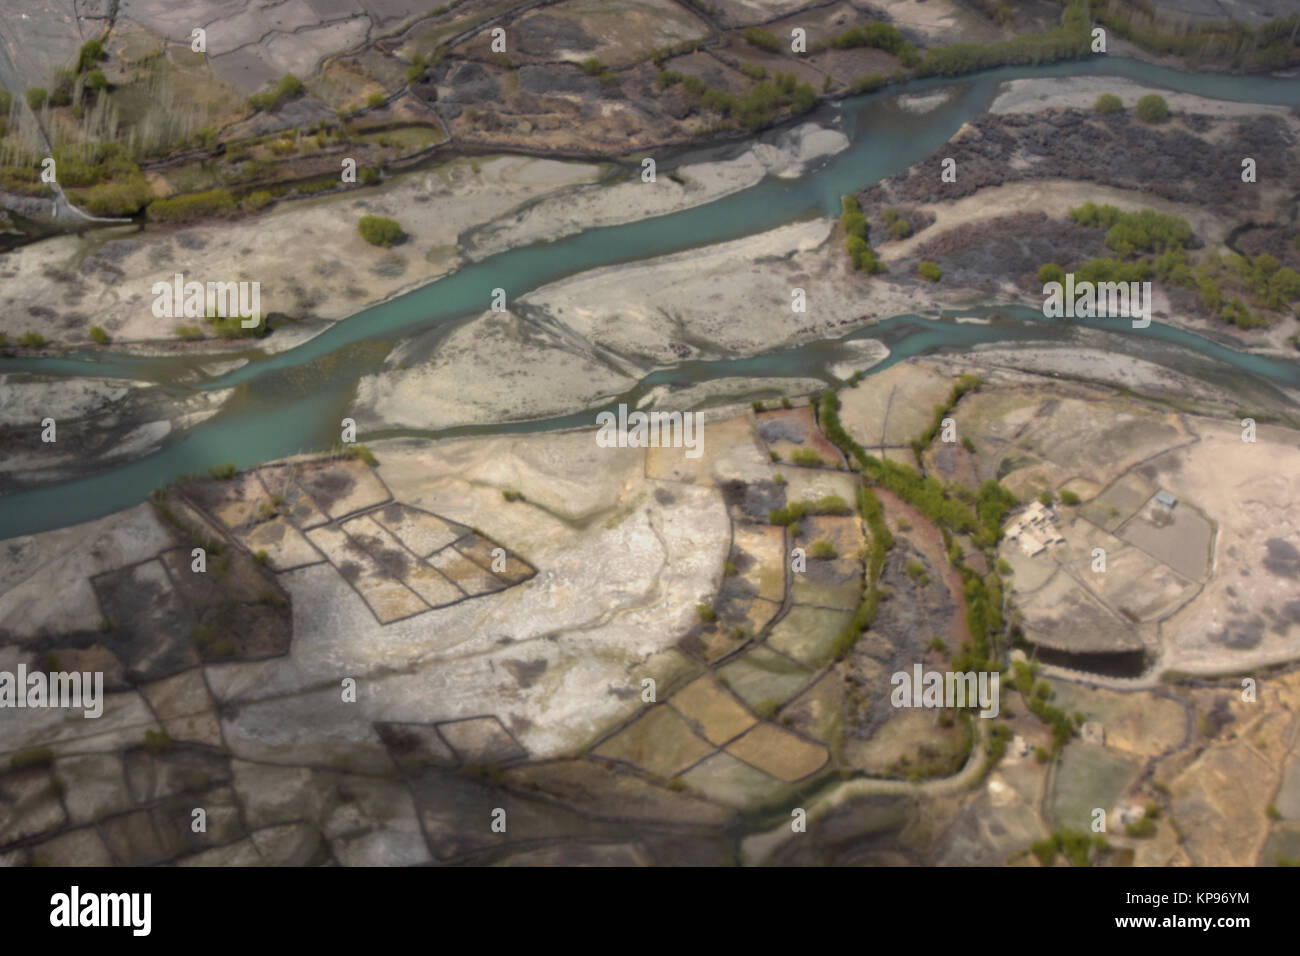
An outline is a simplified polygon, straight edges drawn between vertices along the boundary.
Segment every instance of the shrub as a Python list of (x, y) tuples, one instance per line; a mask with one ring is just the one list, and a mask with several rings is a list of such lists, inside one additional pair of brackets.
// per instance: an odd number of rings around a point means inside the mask
[(879, 73), (874, 73), (858, 77), (851, 82), (850, 87), (850, 93), (855, 95), (874, 91), (884, 86), (887, 82), (885, 77)]
[(832, 542), (822, 539), (813, 543), (810, 547), (809, 552), (810, 556), (817, 559), (828, 560), (836, 558), (839, 554)]
[(143, 743), (146, 750), (151, 754), (156, 756), (169, 749), (172, 741), (169, 735), (164, 731), (157, 731), (150, 729), (145, 731), (143, 738)]
[(17, 341), (19, 345), (26, 347), (38, 348), (44, 346), (46, 343), (44, 336), (36, 332), (26, 332), (19, 337)]
[(269, 555), (267, 551), (263, 550), (258, 550), (253, 556), (254, 563), (260, 566), (265, 566), (269, 560)]
[(1120, 98), (1114, 94), (1107, 93), (1099, 96), (1095, 103), (1094, 108), (1096, 112), (1103, 114), (1111, 114), (1123, 111), (1123, 104)]
[(1156, 825), (1153, 819), (1148, 816), (1144, 816), (1136, 821), (1129, 822), (1125, 827), (1127, 834), (1132, 837), (1139, 838), (1148, 838), (1154, 835), (1156, 829)]
[(294, 74), (285, 74), (278, 82), (274, 90), (268, 93), (255, 94), (249, 98), (248, 103), (249, 108), (255, 111), (262, 111), (271, 112), (288, 100), (301, 95), (303, 88), (302, 82)]
[(233, 195), (227, 189), (217, 188), (211, 190), (155, 200), (147, 207), (148, 218), (156, 221), (169, 222), (190, 221), (211, 216), (228, 215), (234, 212), (237, 208)]
[(941, 278), (942, 274), (938, 265), (929, 261), (922, 261), (918, 267), (918, 274), (923, 278), (933, 282), (938, 282)]
[(606, 72), (607, 68), (599, 58), (593, 56), (585, 60), (581, 64), (581, 68), (589, 75), (598, 76)]
[(176, 332), (177, 337), (186, 341), (200, 340), (204, 337), (202, 331), (199, 327), (191, 325), (182, 325), (177, 327)]
[(776, 52), (780, 47), (780, 42), (776, 36), (769, 31), (758, 27), (749, 27), (743, 31), (742, 36), (745, 41), (755, 47), (770, 52)]
[(1044, 284), (1051, 282), (1063, 282), (1065, 275), (1064, 270), (1060, 266), (1053, 263), (1048, 263), (1041, 266), (1037, 273), (1038, 280)]
[(250, 193), (242, 199), (240, 205), (243, 210), (250, 212), (254, 212), (259, 211), (272, 203), (275, 199), (270, 192), (265, 190), (259, 190)]
[(838, 49), (845, 49), (866, 46), (883, 50), (900, 56), (900, 59), (906, 59), (905, 50), (911, 45), (906, 43), (898, 29), (891, 24), (877, 21), (865, 25), (853, 27), (833, 37), (830, 42), (831, 46)]
[(1068, 490), (1062, 490), (1060, 493), (1060, 499), (1062, 504), (1068, 506), (1078, 506), (1081, 502), (1080, 496), (1075, 492)]
[[(378, 463), (376, 458), (366, 445), (359, 443), (349, 443), (344, 453), (347, 458), (354, 460), (359, 460), (371, 467), (377, 467)], [(523, 494), (518, 494), (519, 499), (523, 500)]]
[(1052, 505), (1054, 498), (1052, 491), (1046, 490), (1041, 493), (1037, 498), (1042, 505), (1050, 507)]
[(109, 84), (105, 75), (100, 69), (94, 69), (88, 73), (84, 82), (85, 89), (100, 91), (107, 89)]
[(48, 93), (44, 88), (38, 87), (27, 88), (25, 96), (28, 104), (33, 111), (38, 111), (45, 105), (48, 100)]
[(77, 72), (84, 72), (92, 67), (101, 60), (106, 58), (102, 43), (98, 40), (91, 40), (82, 45), (79, 52)]
[(380, 92), (372, 93), (368, 98), (366, 102), (368, 107), (372, 109), (379, 109), (386, 105), (387, 99), (384, 93)]
[(362, 217), (358, 226), (361, 236), (370, 244), (383, 247), (389, 247), (401, 241), (406, 236), (399, 223), (390, 218), (368, 215)]
[(716, 613), (710, 604), (700, 604), (696, 606), (696, 613), (697, 617), (701, 623), (708, 624), (714, 622), (716, 618)]
[(41, 747), (18, 751), (10, 759), (10, 768), (16, 770), (29, 767), (46, 766), (53, 762), (54, 754), (49, 747)]
[(812, 449), (804, 448), (797, 448), (792, 453), (791, 458), (792, 462), (798, 465), (815, 467), (823, 464), (823, 460), (818, 452)]
[(893, 238), (898, 239), (904, 239), (911, 235), (912, 230), (909, 222), (902, 218), (895, 218), (890, 225), (890, 233)]
[(230, 480), (234, 478), (238, 471), (237, 467), (232, 461), (215, 465), (208, 467), (208, 472), (211, 477), (217, 480)]
[(101, 326), (93, 325), (89, 331), (89, 337), (91, 341), (97, 344), (106, 344), (109, 340), (109, 336)]
[(915, 560), (907, 562), (905, 570), (908, 576), (915, 584), (923, 587), (928, 585), (930, 579), (923, 564)]
[(1152, 93), (1143, 96), (1136, 103), (1135, 111), (1138, 118), (1148, 123), (1159, 123), (1165, 121), (1169, 115), (1169, 108), (1166, 100), (1158, 94)]

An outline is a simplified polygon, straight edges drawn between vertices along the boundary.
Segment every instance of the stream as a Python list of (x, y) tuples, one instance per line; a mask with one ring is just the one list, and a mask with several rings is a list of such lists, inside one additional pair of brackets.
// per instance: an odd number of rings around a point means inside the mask
[[(809, 216), (838, 216), (841, 196), (903, 170), (939, 149), (965, 123), (987, 109), (1001, 84), (1011, 79), (1111, 75), (1197, 95), (1269, 105), (1300, 105), (1300, 81), (1276, 77), (1191, 74), (1126, 58), (1102, 57), (1034, 67), (1007, 67), (957, 79), (937, 77), (918, 80), (823, 107), (806, 118), (842, 129), (851, 146), (793, 179), (772, 178), (698, 207), (503, 252), (349, 317), (296, 347), (269, 356), (254, 348), (242, 354), (250, 362), (225, 374), (195, 377), (199, 366), (226, 362), (236, 354), (161, 357), (70, 351), (56, 357), (0, 357), (0, 373), (146, 380), (177, 391), (235, 388), (219, 414), (176, 436), (155, 453), (81, 477), (27, 490), (0, 498), (0, 539), (84, 522), (129, 507), (179, 474), (202, 473), (213, 463), (232, 461), (242, 468), (333, 445), (360, 377), (377, 371), (398, 341), (435, 328), (450, 328), (486, 310), (492, 288), (504, 288), (509, 300), (575, 273), (659, 256), (754, 234)], [(653, 389), (739, 377), (815, 378), (835, 385), (829, 366), (851, 359), (842, 342), (871, 337), (887, 343), (892, 353), (873, 373), (912, 356), (988, 343), (1069, 343), (1080, 333), (1072, 322), (1046, 319), (1034, 309), (990, 306), (961, 312), (982, 318), (978, 323), (903, 314), (843, 336), (749, 357), (714, 361), (691, 360), (650, 372), (633, 389), (601, 406), (554, 418), (418, 432), (367, 432), (359, 422), (360, 440), (415, 434), (432, 437), (533, 432), (594, 425), (596, 411), (625, 402), (633, 405)], [(1104, 347), (1210, 380), (1278, 393), (1278, 386), (1300, 389), (1300, 364), (1243, 352), (1201, 335), (1154, 322), (1139, 331), (1122, 322), (1099, 328)], [(920, 115), (898, 109), (895, 98), (943, 87), (954, 93), (942, 106)], [(674, 157), (674, 165), (700, 160), (698, 151)]]

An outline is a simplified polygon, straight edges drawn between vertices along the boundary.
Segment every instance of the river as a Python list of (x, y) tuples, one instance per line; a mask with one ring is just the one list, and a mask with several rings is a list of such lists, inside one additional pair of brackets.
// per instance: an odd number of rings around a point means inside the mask
[[(341, 321), (300, 346), (269, 356), (252, 349), (249, 363), (227, 374), (184, 382), (179, 372), (192, 372), (200, 362), (192, 355), (166, 359), (74, 351), (58, 357), (0, 357), (0, 372), (146, 379), (174, 389), (236, 389), (219, 414), (175, 438), (160, 451), (88, 476), (28, 490), (0, 498), (0, 539), (83, 522), (131, 506), (179, 474), (201, 473), (214, 463), (232, 461), (242, 467), (333, 445), (359, 378), (379, 368), (397, 340), (482, 313), (494, 288), (504, 288), (510, 300), (565, 276), (595, 268), (645, 259), (765, 231), (806, 216), (838, 215), (840, 196), (908, 168), (946, 143), (961, 125), (987, 109), (1002, 82), (1025, 78), (1111, 75), (1193, 94), (1268, 105), (1300, 105), (1300, 81), (1275, 77), (1192, 74), (1125, 58), (1100, 56), (1087, 60), (1033, 67), (1008, 67), (959, 79), (926, 78), (824, 107), (813, 117), (823, 122), (838, 118), (851, 146), (795, 180), (773, 178), (702, 206), (501, 253)], [(1153, 322), (1145, 331), (1118, 327), (1104, 332), (1105, 347), (1185, 370), (1192, 364), (1203, 377), (1248, 376), (1257, 388), (1300, 387), (1300, 365), (1245, 353), (1206, 338)], [(1067, 341), (1075, 332), (1067, 323), (1051, 322), (1028, 309), (1002, 308), (984, 325), (903, 315), (854, 332), (845, 338), (879, 337), (893, 352), (875, 371), (913, 355), (989, 342)], [(687, 362), (652, 372), (630, 392), (609, 402), (634, 401), (655, 387), (734, 377), (812, 377), (833, 383), (827, 367), (845, 358), (836, 339), (743, 359)], [(595, 407), (544, 421), (512, 422), (423, 433), (432, 437), (536, 431), (594, 425)], [(895, 108), (895, 97), (950, 86), (955, 94), (943, 105), (919, 116)], [(360, 422), (361, 438), (382, 438), (392, 433), (366, 433)]]

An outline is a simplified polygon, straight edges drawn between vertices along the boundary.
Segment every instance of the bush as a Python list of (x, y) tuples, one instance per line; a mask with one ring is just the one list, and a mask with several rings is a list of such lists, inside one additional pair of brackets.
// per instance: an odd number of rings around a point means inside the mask
[(853, 27), (832, 38), (830, 44), (833, 48), (844, 49), (866, 46), (883, 50), (905, 58), (904, 51), (911, 45), (906, 43), (897, 28), (890, 24), (877, 21), (861, 26)]
[(813, 543), (810, 547), (809, 552), (810, 556), (816, 559), (829, 560), (837, 557), (838, 553), (832, 542), (822, 539)]
[(44, 88), (38, 87), (27, 88), (26, 95), (26, 100), (30, 108), (34, 111), (38, 111), (45, 105), (48, 100), (48, 93)]
[(855, 95), (874, 91), (884, 86), (887, 82), (885, 77), (879, 73), (874, 73), (858, 77), (851, 82), (850, 87), (850, 93)]
[(77, 72), (84, 72), (106, 57), (102, 44), (99, 40), (91, 40), (82, 45), (79, 52)]
[(255, 111), (273, 111), (286, 101), (302, 94), (303, 88), (302, 82), (294, 74), (286, 74), (280, 79), (272, 92), (252, 95), (248, 101), (248, 106)]
[(88, 73), (84, 82), (85, 89), (100, 91), (106, 90), (109, 84), (105, 75), (100, 69), (93, 69)]
[(1094, 108), (1096, 112), (1104, 114), (1111, 114), (1123, 111), (1123, 104), (1121, 100), (1117, 95), (1108, 93), (1100, 95), (1095, 103)]
[(1060, 500), (1063, 505), (1072, 507), (1077, 506), (1081, 503), (1081, 497), (1076, 493), (1069, 490), (1062, 490), (1060, 493)]
[(30, 767), (46, 766), (53, 762), (54, 754), (49, 747), (38, 747), (16, 752), (10, 759), (10, 769), (17, 770)]
[[(371, 467), (377, 467), (378, 463), (376, 458), (366, 445), (359, 443), (351, 443), (346, 446), (345, 456), (350, 459), (355, 460), (359, 460)], [(523, 495), (518, 493), (518, 498), (522, 501)]]
[(1169, 115), (1169, 108), (1166, 100), (1158, 94), (1151, 93), (1143, 96), (1136, 103), (1135, 111), (1138, 118), (1148, 123), (1159, 123), (1165, 121)]
[(46, 343), (44, 336), (35, 332), (26, 332), (18, 338), (17, 343), (22, 346), (36, 348), (43, 347)]
[(819, 453), (813, 449), (801, 448), (796, 448), (791, 455), (791, 461), (795, 464), (803, 466), (815, 467), (823, 465), (823, 461)]
[(918, 272), (919, 276), (932, 282), (938, 282), (941, 278), (942, 274), (938, 265), (929, 261), (922, 261), (918, 267)]
[(241, 201), (240, 205), (243, 210), (249, 212), (254, 212), (259, 211), (272, 203), (275, 199), (270, 192), (265, 190), (259, 190), (247, 194)]
[(211, 477), (217, 480), (230, 480), (234, 478), (238, 471), (237, 467), (232, 461), (215, 465), (208, 467), (208, 472)]
[(164, 752), (169, 749), (172, 741), (169, 735), (164, 731), (157, 731), (150, 729), (145, 731), (143, 738), (143, 743), (146, 750), (151, 754), (155, 756)]
[(405, 238), (405, 234), (399, 223), (390, 218), (367, 215), (362, 217), (358, 226), (361, 236), (370, 244), (383, 247), (390, 247)]
[(368, 107), (372, 109), (379, 109), (386, 105), (387, 99), (384, 93), (380, 92), (372, 93), (368, 98), (366, 102)]
[(1045, 285), (1051, 282), (1063, 282), (1065, 275), (1064, 270), (1060, 266), (1053, 263), (1047, 263), (1040, 267), (1037, 273), (1037, 279)]
[(749, 27), (743, 31), (742, 36), (745, 41), (755, 47), (770, 52), (776, 52), (780, 47), (780, 42), (776, 36), (770, 32), (759, 27)]
[(1046, 507), (1050, 507), (1052, 505), (1054, 498), (1053, 493), (1049, 490), (1040, 493), (1038, 497), (1039, 502)]
[(598, 57), (591, 57), (581, 62), (581, 68), (589, 75), (598, 76), (604, 73), (607, 68)]
[(175, 335), (182, 340), (187, 341), (199, 340), (204, 338), (202, 331), (199, 327), (191, 325), (182, 325), (177, 327)]
[[(1063, 13), (1061, 26), (1047, 32), (1023, 35), (1011, 40), (986, 45), (969, 42), (958, 42), (946, 47), (931, 47), (917, 66), (917, 76), (956, 75), (999, 66), (1018, 64), (1038, 64), (1088, 55), (1090, 51), (1090, 25), (1088, 4), (1082, 0), (1070, 0)], [(900, 51), (900, 58), (908, 65), (905, 51)]]
[(148, 217), (153, 220), (164, 222), (177, 222), (190, 221), (213, 216), (229, 215), (236, 211), (237, 206), (233, 196), (228, 189), (219, 188), (201, 192), (154, 200), (147, 208)]
[(91, 341), (97, 344), (107, 344), (109, 337), (105, 330), (101, 326), (93, 325), (89, 331), (89, 337)]
[(1148, 838), (1154, 835), (1156, 828), (1154, 820), (1147, 816), (1143, 816), (1141, 819), (1127, 823), (1125, 828), (1128, 835), (1135, 838)]
[(716, 620), (716, 614), (710, 604), (700, 604), (696, 606), (696, 615), (700, 622), (708, 625)]

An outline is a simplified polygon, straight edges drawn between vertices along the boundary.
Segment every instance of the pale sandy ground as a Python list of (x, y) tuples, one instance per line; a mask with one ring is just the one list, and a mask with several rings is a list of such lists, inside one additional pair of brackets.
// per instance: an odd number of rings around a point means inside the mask
[[(233, 388), (191, 393), (183, 399), (169, 399), (149, 391), (157, 387), (148, 382), (118, 379), (44, 377), (22, 374), (0, 375), (0, 427), (30, 430), (33, 435), (40, 433), (44, 419), (54, 419), (56, 442), (32, 445), (29, 451), (12, 450), (0, 459), (0, 475), (20, 475), (25, 479), (53, 482), (77, 476), (88, 464), (86, 452), (67, 440), (69, 428), (84, 430), (87, 422), (102, 436), (113, 435), (104, 452), (93, 461), (97, 464), (139, 458), (159, 449), (173, 432), (182, 432), (214, 416), (233, 393)], [(134, 407), (130, 414), (119, 414), (127, 407), (118, 403), (137, 397), (152, 399)]]
[[(519, 300), (514, 315), (486, 313), (455, 331), (431, 358), (402, 369), (408, 355), (422, 351), (417, 339), (396, 349), (383, 371), (361, 379), (352, 413), (362, 432), (397, 427), (427, 429), (565, 414), (626, 391), (649, 371), (688, 359), (739, 358), (844, 334), (861, 325), (904, 312), (936, 312), (938, 304), (934, 287), (915, 283), (893, 286), (849, 271), (833, 235), (833, 220), (811, 220), (735, 241), (627, 265), (594, 270), (543, 287)], [(699, 402), (772, 390), (730, 379), (671, 397), (677, 409)], [(879, 343), (853, 343), (833, 374), (846, 376), (880, 362), (888, 353)], [(791, 311), (791, 289), (806, 290), (807, 313)], [(791, 395), (813, 390), (822, 384), (813, 382)]]
[(508, 248), (561, 238), (591, 228), (635, 221), (701, 205), (755, 185), (769, 174), (787, 178), (800, 175), (810, 164), (846, 149), (850, 143), (842, 132), (808, 123), (758, 141), (734, 158), (679, 167), (671, 174), (657, 169), (654, 183), (644, 182), (638, 172), (632, 180), (609, 185), (588, 185), (569, 189), (498, 218), (464, 237), (465, 257), (473, 262)]
[[(332, 764), (344, 754), (354, 755), (357, 767), (383, 768), (388, 761), (370, 726), (375, 719), (424, 722), (497, 713), (533, 755), (559, 755), (588, 742), (638, 708), (641, 676), (667, 682), (686, 663), (671, 646), (695, 621), (695, 608), (719, 587), (730, 538), (728, 513), (715, 486), (645, 478), (644, 450), (599, 448), (593, 427), (566, 433), (431, 442), (402, 440), (373, 443), (381, 476), (396, 498), (481, 529), (538, 568), (537, 576), (515, 587), (380, 627), (357, 593), (327, 567), (313, 566), (281, 575), (295, 606), (293, 647), (289, 656), (265, 662), (220, 664), (205, 668), (215, 698), (240, 705), (222, 722), (226, 742), (237, 756), (288, 764)], [(37, 652), (25, 646), (45, 629), (94, 631), (99, 619), (89, 576), (137, 560), (168, 545), (148, 505), (143, 505), (88, 524), (4, 542), (0, 555), (0, 603), (10, 646), (0, 652), (0, 662), (36, 664)], [(72, 746), (81, 751), (110, 749), (138, 739), (152, 719), (130, 704), (138, 694), (111, 694), (105, 717), (87, 728), (63, 713), (43, 713), (13, 726), (0, 747), (5, 753), (74, 733), (100, 735)], [(544, 663), (540, 679), (521, 687), (502, 664), (511, 661)], [(353, 675), (363, 689), (356, 709), (339, 706), (338, 680)], [(503, 505), (502, 489), (520, 490), (527, 501)], [(757, 445), (742, 447), (757, 468), (767, 463)], [(46, 601), (52, 586), (66, 596), (60, 603)], [(112, 734), (121, 719), (132, 729)]]
[[(27, 331), (40, 332), (51, 343), (84, 344), (91, 325), (102, 325), (118, 345), (151, 340), (175, 341), (176, 327), (203, 323), (195, 318), (153, 316), (153, 284), (182, 273), (187, 281), (259, 281), (262, 312), (336, 321), (456, 270), (468, 260), (598, 226), (656, 216), (704, 203), (755, 184), (767, 174), (795, 176), (809, 164), (847, 148), (847, 139), (837, 130), (806, 124), (755, 143), (733, 160), (691, 165), (682, 170), (683, 185), (662, 174), (653, 185), (634, 181), (596, 186), (605, 168), (595, 164), (510, 156), (455, 160), (421, 171), (398, 175), (379, 187), (279, 204), (266, 213), (226, 223), (207, 222), (184, 228), (116, 228), (88, 237), (61, 236), (0, 255), (0, 326), (12, 339)], [(396, 218), (408, 235), (406, 242), (387, 250), (368, 245), (358, 234), (357, 222), (367, 214)], [(319, 332), (323, 325), (282, 329), (262, 343), (270, 352), (292, 346)], [(53, 309), (52, 319), (29, 316), (33, 304)], [(99, 259), (111, 260), (112, 270), (94, 268)], [(102, 250), (105, 238), (124, 240)]]
[[(152, 314), (153, 284), (181, 272), (189, 281), (259, 281), (262, 311), (337, 320), (452, 271), (460, 262), (456, 246), (460, 233), (545, 192), (597, 178), (599, 166), (520, 157), (500, 157), (478, 161), (458, 160), (425, 171), (399, 176), (381, 188), (280, 204), (265, 214), (228, 223), (204, 223), (181, 229), (150, 228), (126, 237), (139, 245), (114, 263), (121, 275), (98, 271), (80, 275), (81, 264), (97, 242), (94, 238), (63, 237), (27, 246), (0, 257), (0, 313), (13, 317), (6, 322), (11, 337), (29, 329), (43, 332), (50, 341), (85, 342), (90, 324), (102, 325), (116, 341), (174, 339), (177, 326), (203, 323), (191, 318), (157, 318)], [(357, 222), (366, 214), (389, 216), (399, 221), (411, 238), (389, 251), (369, 245), (358, 235)], [(19, 319), (33, 303), (83, 315), (82, 324), (67, 330), (41, 319)], [(65, 278), (49, 274), (52, 269), (74, 274), (79, 302), (63, 305), (72, 288)]]
[(1013, 80), (1003, 84), (989, 111), (995, 113), (1036, 112), (1050, 108), (1072, 108), (1091, 110), (1100, 94), (1111, 93), (1118, 95), (1129, 111), (1140, 97), (1149, 93), (1157, 93), (1166, 99), (1172, 113), (1198, 113), (1218, 118), (1268, 113), (1279, 115), (1290, 115), (1288, 107), (1233, 102), (1178, 92), (1117, 77), (1098, 76), (1094, 77), (1080, 77)]
[(1150, 393), (1172, 395), (1183, 399), (1214, 403), (1231, 402), (1231, 396), (1196, 379), (1151, 362), (1098, 348), (1094, 349), (1076, 345), (1059, 347), (1011, 348), (991, 344), (978, 345), (971, 349), (971, 358), (979, 363), (1048, 375), (1058, 375)]
[(933, 93), (914, 94), (899, 96), (897, 102), (901, 109), (914, 114), (924, 114), (940, 107), (951, 100), (954, 94), (952, 90), (941, 90)]

